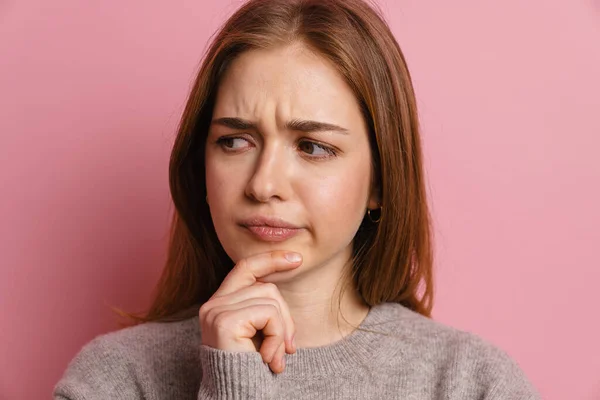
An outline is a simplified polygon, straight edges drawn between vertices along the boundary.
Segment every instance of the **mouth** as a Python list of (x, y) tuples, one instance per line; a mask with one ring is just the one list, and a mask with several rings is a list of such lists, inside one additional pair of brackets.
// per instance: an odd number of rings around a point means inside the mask
[(256, 239), (267, 242), (281, 242), (289, 239), (298, 234), (303, 228), (278, 218), (272, 218), (260, 216), (255, 216), (240, 222), (240, 226), (244, 228)]

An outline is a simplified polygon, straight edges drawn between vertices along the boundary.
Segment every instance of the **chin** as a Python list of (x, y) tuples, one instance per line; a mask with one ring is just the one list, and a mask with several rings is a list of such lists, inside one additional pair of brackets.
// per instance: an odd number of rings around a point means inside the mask
[(294, 270), (282, 272), (277, 272), (260, 279), (258, 281), (266, 283), (283, 284), (290, 283), (298, 280), (298, 276), (302, 274), (303, 264)]
[(269, 241), (257, 240), (251, 237), (244, 235), (231, 236), (227, 242), (230, 246), (225, 247), (226, 252), (235, 263), (243, 259), (259, 254), (275, 251), (285, 251), (296, 252), (302, 255), (304, 260), (307, 258), (310, 245), (303, 239), (296, 237), (281, 241)]

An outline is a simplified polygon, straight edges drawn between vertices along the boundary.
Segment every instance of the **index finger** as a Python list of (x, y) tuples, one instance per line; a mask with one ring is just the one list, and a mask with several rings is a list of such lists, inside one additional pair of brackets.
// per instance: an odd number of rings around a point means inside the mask
[(214, 296), (223, 296), (252, 285), (257, 282), (257, 279), (264, 277), (273, 273), (287, 271), (297, 267), (302, 263), (302, 258), (299, 253), (283, 251), (273, 251), (259, 254), (240, 260), (228, 274), (217, 291), (215, 292)]

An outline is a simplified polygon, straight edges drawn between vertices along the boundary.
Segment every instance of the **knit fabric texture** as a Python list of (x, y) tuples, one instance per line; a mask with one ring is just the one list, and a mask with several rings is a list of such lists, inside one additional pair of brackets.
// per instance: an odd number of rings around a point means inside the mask
[(181, 322), (147, 323), (99, 336), (84, 346), (70, 363), (54, 390), (55, 400), (136, 399), (358, 399), (448, 400), (541, 399), (515, 361), (502, 350), (475, 335), (452, 328), (420, 315), (399, 304), (385, 303), (371, 308), (360, 327), (341, 340), (326, 346), (314, 348), (299, 348), (295, 354), (285, 356), (285, 372), (275, 375), (257, 352), (245, 353), (225, 351), (202, 345), (198, 316)]

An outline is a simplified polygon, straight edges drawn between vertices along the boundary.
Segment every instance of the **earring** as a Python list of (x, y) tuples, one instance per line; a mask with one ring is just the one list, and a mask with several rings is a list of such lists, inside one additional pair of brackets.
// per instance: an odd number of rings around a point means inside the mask
[[(367, 212), (367, 214), (372, 223), (376, 223), (380, 222), (382, 218), (382, 210), (383, 206), (379, 206), (381, 207), (375, 210), (368, 209)], [(374, 219), (372, 215), (372, 211), (376, 211), (377, 210), (379, 211), (379, 215), (378, 217)]]

